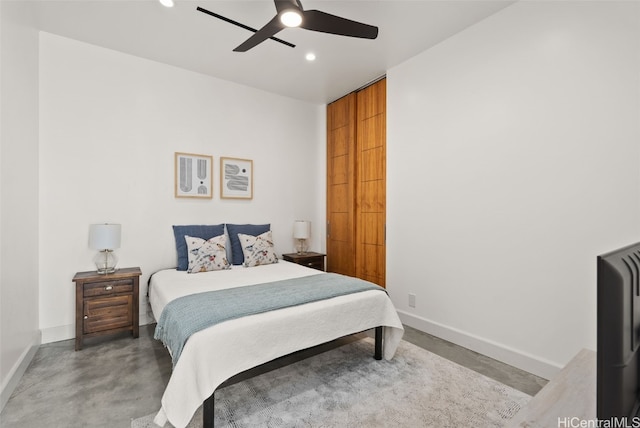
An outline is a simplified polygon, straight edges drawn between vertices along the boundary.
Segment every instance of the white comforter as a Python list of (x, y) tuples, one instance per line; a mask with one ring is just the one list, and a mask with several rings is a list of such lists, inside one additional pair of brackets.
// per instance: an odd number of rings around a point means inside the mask
[[(287, 354), (381, 325), (389, 327), (385, 329), (384, 357), (391, 360), (403, 334), (403, 328), (395, 309), (387, 295), (378, 291), (368, 291), (250, 316), (221, 323), (196, 333), (188, 340), (174, 369), (162, 399), (162, 407), (154, 419), (157, 425), (164, 426), (168, 420), (177, 428), (185, 427), (201, 404), (224, 381), (241, 372)], [(193, 274), (170, 269), (153, 274), (150, 285), (149, 299), (154, 315), (158, 320), (165, 305), (174, 299), (189, 294), (318, 274), (322, 272), (280, 260), (277, 264), (246, 268), (237, 265), (230, 270)]]

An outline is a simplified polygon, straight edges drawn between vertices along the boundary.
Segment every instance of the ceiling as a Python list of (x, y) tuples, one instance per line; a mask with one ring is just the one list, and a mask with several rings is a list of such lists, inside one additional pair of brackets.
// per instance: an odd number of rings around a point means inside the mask
[[(198, 6), (257, 29), (267, 23), (276, 13), (273, 0), (175, 0), (174, 8), (166, 8), (156, 0), (34, 0), (39, 28), (45, 31), (155, 61), (168, 64), (285, 96), (318, 104), (328, 103), (385, 74), (387, 70), (510, 5), (514, 1), (498, 0), (377, 0), (330, 1), (326, 0), (301, 0), (305, 10), (315, 9), (379, 27), (379, 37), (373, 40), (351, 38), (293, 28), (282, 31), (275, 36), (297, 45), (294, 49), (269, 39), (246, 53), (233, 52), (234, 48), (254, 33), (197, 11)], [(314, 62), (305, 61), (305, 54), (312, 51), (318, 57)]]

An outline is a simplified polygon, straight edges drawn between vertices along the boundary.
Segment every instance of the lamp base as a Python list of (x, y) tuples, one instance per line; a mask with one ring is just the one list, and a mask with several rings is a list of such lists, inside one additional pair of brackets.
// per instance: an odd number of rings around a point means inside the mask
[(305, 254), (307, 253), (306, 240), (304, 239), (298, 239), (297, 252), (297, 254)]
[(116, 270), (117, 258), (112, 250), (101, 250), (94, 259), (96, 265), (96, 269), (98, 274), (105, 274), (114, 273)]

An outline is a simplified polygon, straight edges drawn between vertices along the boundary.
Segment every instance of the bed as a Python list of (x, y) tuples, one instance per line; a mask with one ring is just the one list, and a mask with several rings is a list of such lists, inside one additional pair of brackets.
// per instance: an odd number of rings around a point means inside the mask
[[(164, 426), (168, 420), (176, 428), (184, 428), (200, 405), (204, 405), (203, 422), (204, 428), (213, 427), (213, 392), (226, 380), (242, 372), (291, 353), (331, 341), (335, 339), (376, 328), (376, 350), (386, 359), (392, 358), (403, 334), (403, 328), (393, 305), (385, 292), (378, 290), (365, 290), (231, 319), (216, 324), (193, 333), (184, 344), (176, 361), (174, 350), (168, 347), (174, 361), (173, 371), (161, 401), (162, 406), (154, 420), (157, 425)], [(281, 283), (329, 280), (332, 275), (282, 260), (272, 260), (272, 262), (248, 267), (241, 265), (214, 271), (204, 271), (194, 274), (174, 269), (166, 269), (151, 275), (149, 286), (149, 300), (155, 319), (160, 320), (167, 307), (190, 296), (203, 296), (210, 292), (263, 289)]]

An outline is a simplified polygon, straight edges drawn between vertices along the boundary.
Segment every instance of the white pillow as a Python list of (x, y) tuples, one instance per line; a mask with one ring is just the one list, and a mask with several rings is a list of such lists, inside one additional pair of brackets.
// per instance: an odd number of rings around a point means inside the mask
[(188, 257), (188, 264), (187, 273), (194, 273), (230, 269), (231, 266), (227, 259), (226, 248), (226, 237), (225, 234), (213, 237), (208, 240), (196, 237), (185, 235)]
[(244, 266), (249, 267), (277, 263), (278, 259), (275, 253), (273, 244), (272, 231), (268, 231), (258, 236), (247, 235), (239, 233), (237, 235), (241, 244), (242, 249), (244, 256)]

